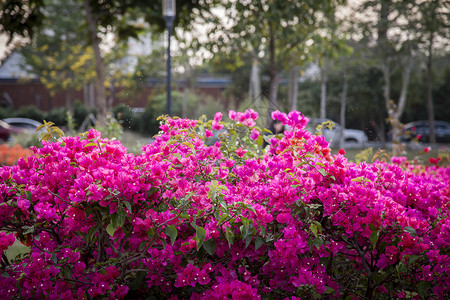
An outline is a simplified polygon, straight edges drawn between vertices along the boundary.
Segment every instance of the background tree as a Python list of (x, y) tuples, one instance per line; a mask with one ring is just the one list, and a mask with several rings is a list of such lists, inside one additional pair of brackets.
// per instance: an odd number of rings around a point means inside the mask
[(226, 15), (207, 15), (207, 20), (212, 22), (216, 25), (209, 31), (208, 35), (211, 39), (208, 48), (214, 53), (221, 51), (227, 53), (236, 52), (241, 55), (250, 53), (255, 57), (262, 57), (261, 61), (267, 68), (270, 80), (269, 87), (269, 112), (278, 106), (278, 90), (282, 72), (285, 68), (285, 64), (289, 59), (292, 52), (298, 51), (303, 44), (317, 28), (319, 15), (326, 15), (335, 8), (336, 1), (329, 0), (319, 1), (284, 1), (275, 0), (271, 1), (225, 1), (221, 4)]
[[(360, 39), (366, 43), (368, 49), (372, 54), (372, 63), (381, 69), (383, 76), (384, 84), (383, 91), (385, 106), (391, 124), (393, 128), (394, 155), (398, 155), (401, 151), (398, 147), (400, 143), (401, 129), (400, 119), (404, 111), (407, 98), (408, 87), (416, 53), (417, 47), (414, 37), (414, 33), (411, 29), (413, 25), (415, 14), (412, 0), (404, 1), (376, 0), (360, 1), (360, 5), (352, 19), (356, 21), (354, 24)], [(397, 101), (392, 100), (392, 84), (391, 80), (398, 67), (402, 69), (402, 81), (400, 93)]]
[(433, 54), (437, 43), (442, 48), (447, 47), (450, 43), (450, 7), (448, 1), (442, 0), (430, 0), (428, 1), (417, 1), (416, 5), (418, 10), (417, 16), (417, 21), (414, 28), (418, 30), (418, 35), (420, 42), (423, 46), (426, 57), (426, 97), (427, 115), (429, 122), (429, 142), (433, 143), (436, 139), (435, 132), (435, 116), (433, 100)]
[(45, 29), (36, 32), (34, 38), (31, 43), (19, 49), (25, 59), (23, 68), (27, 68), (33, 73), (39, 76), (40, 80), (50, 92), (51, 96), (60, 91), (66, 91), (66, 109), (72, 110), (73, 95), (73, 91), (81, 89), (83, 85), (93, 81), (95, 77), (93, 49), (86, 44), (85, 39), (82, 33), (77, 25), (83, 17), (78, 1), (66, 0), (63, 6), (59, 1), (51, 0), (47, 0), (45, 11), (45, 18), (43, 25)]
[[(141, 17), (147, 22), (154, 25), (154, 30), (163, 31), (165, 27), (162, 11), (162, 3), (158, 0), (131, 0), (127, 1), (113, 0), (78, 0), (82, 6), (86, 24), (83, 28), (87, 30), (85, 36), (89, 41), (94, 53), (96, 77), (96, 103), (98, 124), (101, 128), (104, 123), (107, 108), (107, 95), (105, 86), (106, 76), (106, 68), (104, 60), (104, 53), (100, 50), (100, 45), (105, 37), (112, 34), (119, 40), (125, 40), (129, 37), (135, 37), (143, 29), (134, 21)], [(14, 36), (21, 36), (34, 39), (34, 33), (44, 25), (45, 9), (49, 2), (45, 0), (29, 0), (25, 1), (19, 0), (8, 0), (0, 3), (0, 27), (9, 37), (10, 42)], [(194, 0), (177, 1), (177, 14), (174, 25), (187, 27), (193, 19), (193, 9), (207, 10), (210, 6), (209, 2), (201, 2)]]

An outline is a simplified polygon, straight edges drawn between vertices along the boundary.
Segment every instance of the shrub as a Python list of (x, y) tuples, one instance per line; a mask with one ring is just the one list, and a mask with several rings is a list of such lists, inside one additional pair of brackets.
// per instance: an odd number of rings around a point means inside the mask
[(20, 117), (32, 119), (40, 122), (44, 119), (45, 115), (45, 113), (34, 106), (25, 106), (20, 108), (14, 113), (14, 117)]
[(113, 114), (115, 118), (116, 119), (120, 122), (123, 128), (130, 130), (136, 131), (137, 129), (137, 117), (128, 105), (121, 104), (113, 108)]
[[(45, 120), (51, 120), (54, 124), (55, 122), (56, 126), (65, 127), (67, 126), (67, 110), (64, 108), (59, 108), (57, 109), (53, 109), (46, 113), (45, 116)], [(38, 120), (42, 123), (43, 122), (42, 118), (41, 120)]]
[(11, 146), (7, 144), (0, 144), (0, 165), (12, 165), (16, 164), (18, 159), (23, 158), (27, 158), (33, 155), (33, 151), (29, 149), (24, 148), (18, 144)]
[[(190, 92), (183, 93), (178, 91), (174, 91), (171, 98), (172, 104), (172, 115), (182, 117), (183, 109), (183, 101), (185, 101), (185, 112), (187, 117), (191, 119), (197, 119), (204, 114), (208, 117), (212, 117), (216, 111), (221, 110), (221, 105), (214, 99), (208, 96), (200, 96), (194, 93)], [(154, 97), (148, 102), (144, 112), (140, 116), (138, 122), (139, 131), (144, 134), (150, 134), (152, 135), (157, 133), (159, 129), (159, 124), (154, 120), (159, 116), (167, 113), (167, 95), (165, 92)]]
[[(144, 146), (140, 155), (131, 154), (117, 141), (101, 138), (99, 133), (92, 129), (82, 137), (66, 137), (57, 143), (44, 143), (43, 148), (34, 150), (38, 156), (19, 160), (16, 166), (1, 167), (0, 246), (3, 251), (13, 242), (12, 234), (31, 248), (29, 254), (9, 262), (3, 255), (0, 292), (2, 298), (64, 299), (101, 298), (239, 299), (360, 298), (400, 298), (404, 297), (448, 299), (450, 231), (449, 169), (438, 162), (432, 166), (411, 165), (402, 158), (393, 158), (393, 162), (349, 163), (341, 152), (331, 156), (327, 141), (304, 130), (308, 119), (296, 111), (287, 115), (276, 111), (272, 116), (291, 128), (282, 135), (268, 137), (269, 145), (264, 151), (262, 130), (254, 125), (258, 114), (250, 110), (243, 113), (229, 112), (231, 123), (222, 122), (220, 112), (211, 120), (163, 119), (160, 132), (152, 144)], [(206, 147), (204, 139), (213, 136), (213, 130), (225, 130), (222, 141)]]

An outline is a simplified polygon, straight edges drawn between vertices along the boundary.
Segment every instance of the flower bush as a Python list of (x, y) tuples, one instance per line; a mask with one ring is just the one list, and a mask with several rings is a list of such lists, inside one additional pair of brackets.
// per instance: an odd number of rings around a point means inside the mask
[(29, 149), (24, 148), (18, 144), (12, 146), (7, 144), (0, 144), (0, 165), (12, 165), (16, 164), (18, 159), (21, 158), (25, 158), (29, 157), (33, 155), (33, 151)]
[[(271, 116), (291, 128), (282, 135), (269, 136), (254, 124), (258, 114), (252, 110), (229, 113), (230, 123), (223, 122), (220, 112), (211, 121), (162, 118), (159, 133), (152, 144), (144, 146), (140, 155), (129, 154), (119, 141), (103, 139), (98, 131), (91, 130), (81, 137), (62, 137), (58, 143), (43, 142), (41, 149), (33, 148), (36, 155), (0, 169), (0, 251), (4, 251), (14, 242), (13, 235), (29, 247), (30, 252), (9, 262), (3, 252), (1, 263), (0, 297), (14, 299), (89, 299), (96, 298), (217, 299), (406, 298), (447, 299), (449, 295), (450, 201), (450, 169), (439, 162), (430, 166), (415, 165), (397, 157), (391, 162), (349, 163), (342, 152), (332, 155), (324, 137), (310, 134), (305, 129), (308, 119), (298, 112), (285, 113), (275, 112)], [(219, 141), (207, 146), (212, 130), (223, 130)], [(264, 136), (270, 144), (262, 150)]]

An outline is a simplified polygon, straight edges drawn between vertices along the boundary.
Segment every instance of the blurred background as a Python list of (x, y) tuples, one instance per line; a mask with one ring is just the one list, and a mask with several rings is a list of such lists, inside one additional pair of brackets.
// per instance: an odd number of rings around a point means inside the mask
[[(369, 146), (394, 149), (394, 154), (402, 154), (400, 144), (420, 147), (430, 144), (440, 147), (450, 144), (450, 1), (444, 0), (331, 0), (301, 1), (279, 0), (255, 1), (177, 0), (172, 3), (175, 7), (173, 31), (168, 28), (167, 12), (163, 10), (163, 0), (3, 0), (0, 5), (0, 138), (5, 142), (27, 130), (35, 128), (45, 119), (70, 132), (86, 131), (93, 124), (117, 133), (125, 140), (147, 142), (158, 130), (157, 117), (168, 112), (168, 84), (170, 85), (171, 115), (195, 119), (204, 114), (211, 118), (216, 111), (253, 109), (259, 112), (262, 126), (269, 126), (268, 115), (272, 110), (288, 111), (299, 110), (317, 124), (332, 120), (336, 125), (325, 134), (334, 148), (365, 148)], [(171, 64), (167, 66), (169, 39)]]

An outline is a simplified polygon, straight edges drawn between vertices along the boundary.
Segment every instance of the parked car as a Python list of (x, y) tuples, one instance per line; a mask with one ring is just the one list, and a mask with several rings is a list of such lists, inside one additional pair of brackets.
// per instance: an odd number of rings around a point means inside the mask
[(12, 137), (13, 134), (18, 134), (23, 132), (23, 129), (15, 126), (13, 126), (4, 121), (0, 121), (0, 140), (4, 142), (10, 141)]
[(9, 118), (3, 119), (3, 121), (13, 126), (14, 126), (30, 130), (35, 131), (41, 125), (43, 125), (41, 123), (35, 120), (27, 118), (22, 118), (19, 117), (15, 118)]
[[(331, 147), (335, 147), (339, 146), (339, 138), (342, 127), (341, 125), (333, 121), (328, 119), (315, 118), (311, 118), (307, 126), (307, 130), (312, 133), (316, 133), (316, 129), (318, 125), (324, 124), (328, 124), (335, 123), (331, 130), (327, 126), (323, 126), (322, 133), (327, 141), (329, 142)], [(344, 147), (351, 148), (355, 148), (364, 147), (368, 140), (367, 135), (361, 130), (352, 129), (348, 129), (344, 128), (343, 133), (343, 137)]]
[[(30, 134), (36, 134), (36, 131), (38, 127), (42, 125), (43, 124), (33, 119), (25, 118), (18, 117), (16, 118), (9, 118), (3, 119), (3, 121), (13, 126), (21, 128)], [(40, 137), (46, 132), (46, 128), (41, 128), (37, 133), (39, 138)]]
[[(416, 121), (409, 123), (405, 124), (402, 134), (402, 141), (407, 142), (411, 141), (412, 139), (417, 138), (419, 142), (429, 143), (429, 121), (422, 120), (420, 121)], [(444, 121), (440, 121), (436, 120), (435, 123), (435, 135), (437, 143), (450, 143), (450, 123)]]

